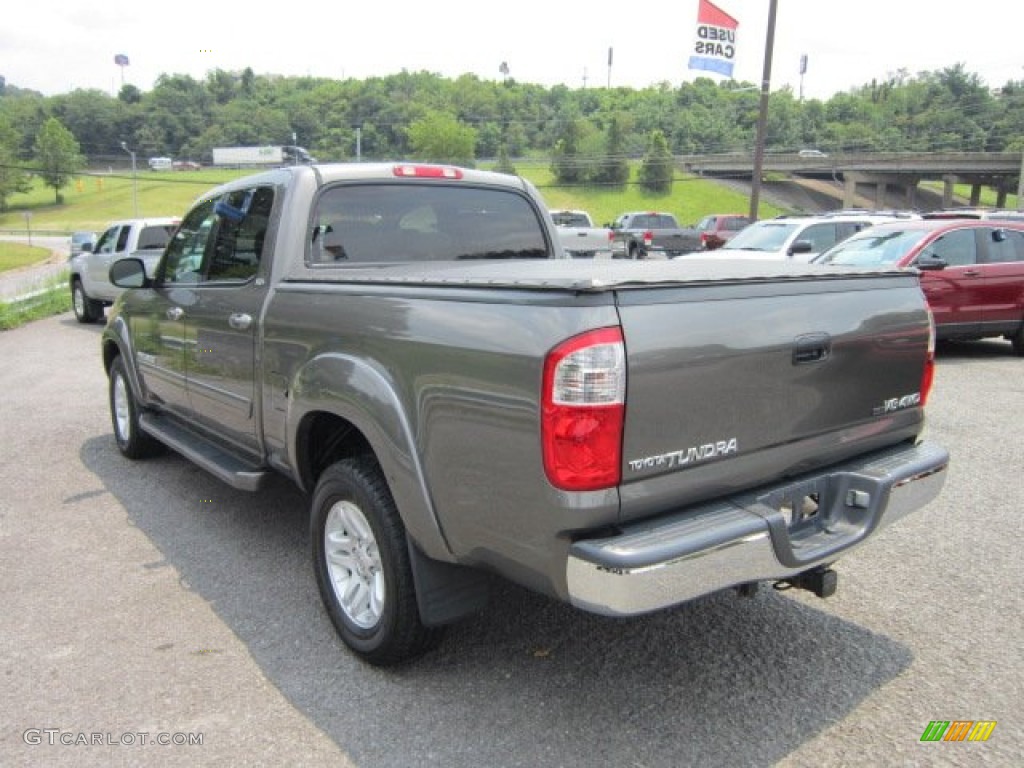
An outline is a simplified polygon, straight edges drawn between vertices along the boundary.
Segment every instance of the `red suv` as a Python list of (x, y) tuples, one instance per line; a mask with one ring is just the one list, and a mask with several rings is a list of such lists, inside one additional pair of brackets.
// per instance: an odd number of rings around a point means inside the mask
[(814, 262), (834, 265), (915, 267), (921, 271), (921, 286), (934, 315), (938, 339), (971, 339), (1002, 336), (1012, 341), (1015, 352), (1024, 357), (1024, 222), (983, 219), (912, 220), (879, 224), (853, 236), (820, 255)]
[(696, 228), (700, 234), (701, 246), (703, 250), (712, 250), (720, 247), (739, 231), (746, 227), (751, 222), (747, 216), (736, 214), (706, 215), (698, 224)]

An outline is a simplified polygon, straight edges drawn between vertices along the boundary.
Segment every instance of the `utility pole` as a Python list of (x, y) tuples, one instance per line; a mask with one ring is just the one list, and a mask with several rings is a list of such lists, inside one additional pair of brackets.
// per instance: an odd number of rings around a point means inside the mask
[(765, 137), (767, 125), (768, 106), (774, 38), (777, 9), (777, 0), (770, 0), (770, 5), (767, 30), (764, 61), (754, 157), (754, 163), (750, 203), (749, 217), (753, 222), (758, 219), (759, 202), (764, 159)]

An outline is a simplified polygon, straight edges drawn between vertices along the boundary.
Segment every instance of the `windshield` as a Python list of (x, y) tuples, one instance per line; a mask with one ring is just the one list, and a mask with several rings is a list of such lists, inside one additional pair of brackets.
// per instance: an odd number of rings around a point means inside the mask
[(874, 266), (893, 265), (899, 262), (928, 235), (929, 231), (912, 229), (887, 229), (883, 231), (876, 229), (869, 229), (838, 244), (817, 259), (815, 263), (851, 266)]
[(729, 242), (727, 247), (731, 250), (743, 250), (772, 252), (777, 251), (784, 246), (789, 236), (796, 230), (799, 225), (793, 222), (777, 221), (767, 221), (750, 225), (738, 233)]

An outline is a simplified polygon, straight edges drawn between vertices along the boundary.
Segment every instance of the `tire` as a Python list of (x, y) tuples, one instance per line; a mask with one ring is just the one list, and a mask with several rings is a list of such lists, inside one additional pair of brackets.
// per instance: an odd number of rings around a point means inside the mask
[(628, 252), (628, 258), (632, 260), (638, 260), (638, 247), (634, 244), (630, 244)]
[(356, 655), (374, 666), (389, 666), (420, 656), (439, 642), (443, 628), (427, 628), (421, 622), (416, 598), (405, 529), (378, 463), (372, 456), (360, 456), (334, 463), (323, 472), (314, 491), (311, 514), (311, 539), (316, 580), (326, 609), (341, 639)]
[(144, 458), (160, 453), (163, 449), (162, 444), (139, 428), (139, 406), (134, 396), (125, 368), (122, 357), (116, 356), (112, 362), (109, 373), (109, 393), (110, 407), (114, 437), (120, 452), (126, 457), (133, 460)]
[(1018, 356), (1024, 357), (1024, 320), (1015, 334), (1010, 338), (1014, 353)]
[(84, 324), (96, 323), (103, 315), (103, 307), (101, 302), (90, 298), (86, 295), (80, 280), (76, 278), (73, 280), (71, 288), (72, 296), (72, 304), (75, 316), (78, 322)]

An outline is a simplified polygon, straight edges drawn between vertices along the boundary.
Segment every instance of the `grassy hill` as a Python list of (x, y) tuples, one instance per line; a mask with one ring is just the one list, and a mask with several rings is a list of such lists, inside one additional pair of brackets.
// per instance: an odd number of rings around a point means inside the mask
[[(651, 195), (632, 182), (621, 189), (557, 186), (546, 159), (516, 163), (517, 172), (536, 186), (550, 208), (569, 208), (587, 210), (597, 223), (609, 222), (623, 212), (637, 210), (657, 210), (674, 213), (681, 224), (692, 224), (708, 213), (746, 213), (750, 204), (746, 195), (712, 181), (678, 174), (671, 192), (665, 195)], [(62, 190), (63, 204), (54, 204), (54, 192), (36, 179), (30, 192), (8, 198), (8, 210), (0, 215), (0, 230), (25, 230), (25, 212), (30, 213), (32, 231), (70, 232), (77, 230), (101, 231), (113, 220), (135, 217), (132, 174), (94, 172), (80, 177)], [(251, 172), (214, 169), (185, 172), (155, 172), (147, 170), (139, 171), (137, 179), (138, 215), (143, 216), (181, 216), (188, 210), (194, 201), (212, 187)], [(782, 210), (769, 204), (762, 204), (761, 217), (777, 216)]]

